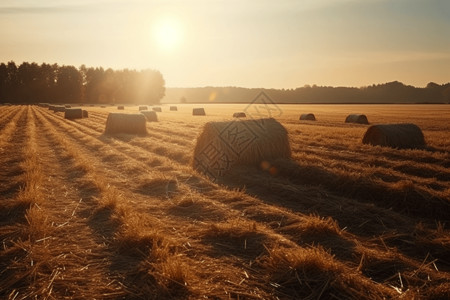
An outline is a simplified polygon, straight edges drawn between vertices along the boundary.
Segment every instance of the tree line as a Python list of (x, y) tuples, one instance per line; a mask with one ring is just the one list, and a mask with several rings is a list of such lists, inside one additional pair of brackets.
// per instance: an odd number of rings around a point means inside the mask
[(0, 102), (17, 103), (36, 103), (41, 102), (52, 103), (135, 103), (158, 104), (165, 94), (165, 80), (159, 71), (148, 69), (140, 71), (126, 69), (118, 70), (88, 67), (83, 65), (78, 68), (71, 66), (44, 63), (40, 64), (24, 62), (18, 66), (15, 62), (0, 63)]
[(431, 82), (424, 88), (419, 88), (396, 81), (380, 84), (375, 84), (370, 86), (358, 88), (354, 87), (336, 87), (309, 85), (293, 89), (263, 89), (232, 87), (212, 87), (190, 88), (167, 88), (166, 93), (165, 102), (187, 102), (224, 103), (228, 102), (247, 103), (255, 99), (262, 90), (275, 102), (280, 103), (450, 103), (450, 83), (443, 84), (441, 85)]

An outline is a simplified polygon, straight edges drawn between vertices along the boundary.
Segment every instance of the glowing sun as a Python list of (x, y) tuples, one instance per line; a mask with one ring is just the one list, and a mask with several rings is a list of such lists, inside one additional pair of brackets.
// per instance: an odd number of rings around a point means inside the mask
[(156, 43), (160, 49), (167, 51), (175, 50), (180, 45), (182, 38), (182, 29), (180, 24), (177, 20), (166, 18), (167, 19), (162, 19), (157, 22), (154, 26), (154, 36)]

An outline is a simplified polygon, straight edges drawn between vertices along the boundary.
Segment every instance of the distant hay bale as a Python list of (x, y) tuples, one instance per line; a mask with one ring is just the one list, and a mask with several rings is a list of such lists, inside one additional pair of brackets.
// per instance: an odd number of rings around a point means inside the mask
[(53, 111), (56, 112), (65, 112), (65, 109), (67, 109), (63, 106), (53, 106)]
[(362, 140), (363, 144), (377, 145), (389, 147), (402, 149), (415, 148), (421, 148), (425, 146), (425, 141), (424, 136), (420, 128), (414, 124), (383, 124), (381, 125), (373, 125), (368, 128)]
[(114, 113), (109, 113), (106, 122), (105, 133), (110, 134), (126, 133), (131, 134), (147, 134), (146, 127), (146, 117), (142, 114), (136, 114)]
[(67, 119), (79, 119), (83, 118), (83, 112), (81, 108), (66, 108), (64, 114), (64, 118)]
[(50, 110), (54, 110), (54, 105), (49, 105), (48, 108)]
[(143, 114), (149, 123), (150, 122), (157, 122), (158, 120), (157, 115), (155, 111), (141, 111), (141, 114)]
[(65, 108), (71, 108), (71, 105), (64, 105)]
[(234, 114), (233, 112), (233, 117), (236, 118), (245, 118), (246, 116), (245, 112), (235, 112)]
[(177, 106), (170, 106), (169, 110), (172, 111), (178, 111)]
[(88, 118), (88, 111), (84, 110), (82, 112), (83, 118)]
[(314, 121), (316, 120), (315, 115), (311, 113), (306, 113), (308, 114), (301, 114), (300, 118), (298, 119), (301, 120)]
[(162, 111), (161, 107), (153, 107), (152, 110), (156, 112), (162, 112)]
[(206, 115), (204, 108), (193, 108), (193, 115), (196, 116), (202, 116)]
[(101, 105), (100, 108), (106, 108), (106, 106), (105, 105)]
[(352, 123), (365, 124), (369, 124), (367, 117), (363, 114), (351, 114), (346, 117), (345, 123)]
[(117, 109), (120, 110), (124, 110), (124, 106), (117, 106)]
[(274, 119), (247, 120), (216, 122), (209, 122), (205, 124), (202, 131), (198, 137), (194, 151), (193, 164), (194, 169), (211, 177), (216, 178), (223, 175), (232, 168), (239, 165), (256, 165), (258, 166), (267, 165), (269, 161), (278, 158), (289, 158), (291, 155), (290, 145), (286, 129), (278, 122)]
[(139, 111), (144, 111), (148, 110), (148, 107), (146, 106), (139, 106), (138, 110), (139, 108)]

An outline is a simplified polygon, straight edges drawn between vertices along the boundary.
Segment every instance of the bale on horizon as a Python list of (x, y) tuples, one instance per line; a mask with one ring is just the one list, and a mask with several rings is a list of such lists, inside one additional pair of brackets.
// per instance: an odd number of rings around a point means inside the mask
[(198, 137), (194, 150), (193, 160), (192, 164), (194, 169), (211, 177), (216, 178), (225, 174), (236, 166), (246, 165), (267, 166), (269, 161), (279, 158), (291, 158), (291, 150), (287, 131), (279, 122), (272, 118), (268, 119), (248, 120), (213, 122), (209, 122), (204, 125), (202, 131)]
[(161, 107), (153, 107), (152, 110), (156, 112), (162, 112), (162, 111)]
[(158, 120), (157, 115), (155, 111), (141, 111), (141, 114), (143, 114), (148, 122), (157, 122)]
[(55, 106), (57, 105), (53, 106), (53, 111), (56, 112), (65, 112), (65, 109), (67, 109), (63, 106)]
[(193, 115), (196, 116), (201, 116), (199, 115), (203, 116), (206, 115), (204, 108), (193, 108)]
[(140, 113), (138, 114), (113, 113), (112, 113), (109, 113), (107, 118), (105, 130), (105, 134), (116, 134), (120, 133), (137, 134), (147, 134), (146, 125), (146, 119), (144, 115)]
[(178, 111), (177, 106), (170, 106), (169, 110), (172, 111), (177, 111), (177, 109)]
[(301, 114), (299, 120), (305, 120), (312, 121), (316, 121), (315, 115), (312, 113), (309, 113), (305, 114)]
[(148, 107), (146, 106), (139, 106), (138, 109), (139, 111), (143, 111), (148, 110)]
[(352, 123), (365, 124), (369, 124), (368, 120), (366, 116), (367, 115), (361, 114), (351, 114), (346, 117), (345, 123)]
[(65, 108), (64, 114), (64, 118), (67, 119), (79, 119), (83, 118), (83, 112), (81, 108)]
[(234, 114), (233, 112), (233, 117), (236, 118), (245, 118), (246, 116), (245, 112), (235, 112)]
[(120, 110), (124, 110), (124, 106), (121, 105), (116, 107), (118, 108), (116, 109)]
[(413, 124), (405, 123), (407, 124), (387, 124), (373, 125), (368, 128), (362, 140), (363, 144), (368, 144), (376, 146), (378, 145), (387, 147), (403, 149), (420, 148), (424, 147), (426, 145), (425, 141), (424, 136), (421, 130), (417, 125)]

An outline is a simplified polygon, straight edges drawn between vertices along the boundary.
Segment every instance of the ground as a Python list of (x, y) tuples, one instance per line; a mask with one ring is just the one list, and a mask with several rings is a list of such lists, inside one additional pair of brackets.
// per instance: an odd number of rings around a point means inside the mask
[[(450, 105), (286, 105), (250, 107), (239, 104), (180, 104), (177, 111), (169, 111), (169, 105), (163, 105), (157, 122), (146, 122), (148, 135), (103, 134), (108, 113), (118, 111), (116, 106), (83, 106), (90, 117), (76, 120), (64, 120), (64, 114), (37, 105), (0, 107), (0, 269), (0, 297), (11, 299), (174, 299), (391, 299), (448, 299), (450, 295), (450, 164)], [(274, 159), (259, 166), (239, 165), (228, 169), (224, 176), (212, 178), (192, 169), (192, 162), (196, 139), (207, 121), (233, 121), (232, 113), (247, 110), (249, 120), (255, 114), (274, 117), (287, 129), (292, 159)], [(349, 113), (365, 113), (371, 123), (414, 123), (422, 129), (427, 143), (426, 148), (403, 150), (361, 144), (362, 137), (369, 125), (343, 123)], [(314, 113), (318, 121), (299, 121), (301, 113)], [(206, 116), (192, 116), (192, 107), (205, 107)], [(138, 113), (138, 106), (127, 106), (123, 113)]]

